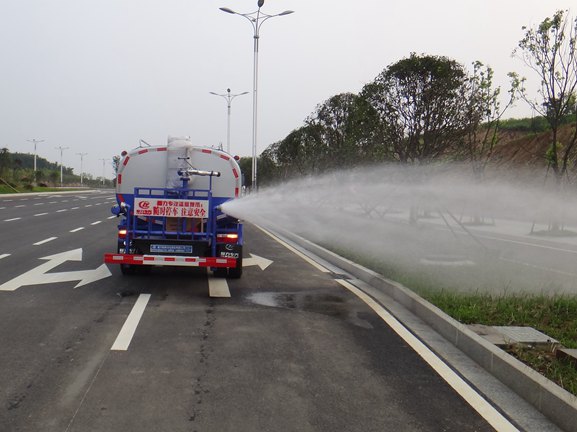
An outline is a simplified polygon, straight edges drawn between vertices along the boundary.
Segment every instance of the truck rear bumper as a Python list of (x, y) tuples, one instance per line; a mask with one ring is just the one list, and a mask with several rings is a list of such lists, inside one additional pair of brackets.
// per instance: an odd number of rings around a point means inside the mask
[(110, 264), (144, 265), (163, 266), (179, 266), (200, 267), (233, 268), (236, 266), (236, 259), (232, 258), (200, 257), (177, 256), (157, 255), (138, 255), (130, 254), (108, 253), (104, 255), (104, 262)]

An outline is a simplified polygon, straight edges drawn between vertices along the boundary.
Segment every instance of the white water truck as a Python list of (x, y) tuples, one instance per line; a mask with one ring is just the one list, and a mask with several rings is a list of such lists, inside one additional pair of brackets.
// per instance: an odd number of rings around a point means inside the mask
[(131, 274), (137, 271), (148, 270), (153, 266), (185, 266), (210, 268), (216, 276), (235, 278), (240, 278), (242, 274), (243, 227), (239, 220), (221, 212), (220, 205), (239, 196), (242, 188), (242, 174), (236, 159), (226, 152), (208, 147), (194, 146), (188, 138), (169, 138), (166, 146), (139, 147), (129, 152), (123, 152), (116, 179), (116, 203), (111, 212), (122, 219), (119, 224), (116, 253), (105, 253), (104, 262), (111, 264), (119, 264), (122, 274)]

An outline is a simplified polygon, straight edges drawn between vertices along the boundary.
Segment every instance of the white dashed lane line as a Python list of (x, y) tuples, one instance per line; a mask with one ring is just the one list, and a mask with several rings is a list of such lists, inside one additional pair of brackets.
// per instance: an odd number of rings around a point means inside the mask
[(78, 207), (75, 207), (71, 208), (71, 210), (75, 210), (80, 208)]
[(38, 213), (40, 214), (35, 214), (34, 217), (43, 216), (43, 215), (47, 215), (49, 213)]
[(68, 232), (74, 233), (80, 231), (84, 229), (84, 227), (78, 227), (78, 228), (71, 230)]
[(56, 213), (65, 212), (69, 210), (66, 209), (59, 209), (61, 210), (57, 210)]
[(0, 259), (6, 258), (7, 257), (11, 255), (9, 254), (0, 254)]
[(125, 322), (112, 347), (111, 350), (116, 351), (125, 351), (127, 350), (134, 335), (137, 327), (152, 294), (140, 294), (137, 300)]
[(19, 208), (26, 207), (26, 205), (18, 205), (13, 208)]
[(51, 237), (46, 239), (33, 244), (34, 245), (36, 246), (44, 244), (53, 240), (57, 239), (57, 237)]
[(115, 215), (109, 217), (106, 219), (110, 219), (108, 220), (116, 218), (118, 216), (113, 216)]
[(8, 222), (22, 219), (19, 217), (16, 218), (13, 218), (4, 220), (4, 222)]
[(35, 203), (34, 206), (44, 205), (46, 203)]
[(101, 223), (103, 221), (96, 221), (92, 223), (90, 224), (92, 225), (96, 225)]

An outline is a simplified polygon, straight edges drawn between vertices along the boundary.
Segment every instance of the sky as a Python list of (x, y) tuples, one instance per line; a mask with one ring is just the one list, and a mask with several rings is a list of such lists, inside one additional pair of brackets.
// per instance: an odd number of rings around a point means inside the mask
[[(60, 162), (60, 147), (64, 147), (63, 163), (79, 174), (82, 152), (85, 173), (113, 178), (111, 157), (138, 146), (141, 139), (153, 145), (165, 144), (168, 136), (189, 136), (195, 145), (227, 146), (227, 100), (209, 93), (250, 93), (233, 99), (231, 113), (231, 153), (245, 157), (252, 154), (253, 28), (247, 19), (218, 10), (224, 6), (243, 14), (257, 10), (256, 0), (0, 0), (0, 146), (15, 152), (34, 153), (34, 146), (29, 140), (45, 140), (37, 145), (37, 154), (53, 162)], [(414, 53), (448, 56), (468, 67), (477, 59), (495, 70), (495, 82), (506, 92), (510, 70), (527, 77), (529, 90), (536, 89), (537, 78), (512, 52), (523, 35), (522, 26), (534, 26), (561, 8), (576, 16), (575, 0), (411, 0), (393, 2), (384, 0), (343, 1), (339, 0), (266, 0), (262, 11), (272, 15), (292, 9), (295, 13), (270, 19), (261, 26), (258, 65), (258, 153), (300, 127), (319, 104), (340, 93), (357, 92), (391, 64)], [(505, 117), (532, 116), (530, 108), (520, 101)]]

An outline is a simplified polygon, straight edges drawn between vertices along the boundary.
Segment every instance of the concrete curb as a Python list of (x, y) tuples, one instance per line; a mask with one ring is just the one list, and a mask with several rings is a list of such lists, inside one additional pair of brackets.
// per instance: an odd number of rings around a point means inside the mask
[(558, 426), (567, 432), (577, 432), (577, 397), (566, 391), (472, 331), (405, 287), (324, 248), (291, 233), (283, 232), (284, 236), (329, 262), (341, 268), (357, 278), (374, 287), (380, 289), (425, 322), (469, 357), (515, 392)]

